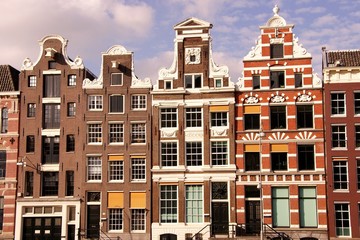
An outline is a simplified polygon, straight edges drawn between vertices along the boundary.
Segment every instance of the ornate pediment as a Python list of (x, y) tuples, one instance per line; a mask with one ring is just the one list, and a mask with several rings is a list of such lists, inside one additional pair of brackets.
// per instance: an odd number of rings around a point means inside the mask
[(203, 20), (193, 17), (191, 17), (176, 25), (175, 25), (174, 29), (192, 28), (205, 28), (212, 27), (212, 24)]
[(271, 97), (266, 99), (268, 100), (272, 103), (282, 103), (289, 99), (287, 96), (286, 98), (284, 93), (279, 94), (279, 91), (276, 91), (276, 94), (271, 94)]

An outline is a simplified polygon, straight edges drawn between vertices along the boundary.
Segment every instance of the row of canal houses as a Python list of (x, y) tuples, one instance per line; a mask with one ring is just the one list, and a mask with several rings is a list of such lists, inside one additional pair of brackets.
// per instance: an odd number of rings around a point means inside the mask
[(160, 69), (156, 84), (152, 85), (149, 79), (139, 80), (134, 73), (133, 53), (120, 45), (113, 46), (102, 54), (101, 74), (98, 78), (85, 67), (80, 56), (73, 60), (67, 56), (67, 40), (57, 35), (46, 36), (40, 42), (40, 55), (35, 62), (25, 58), (20, 72), (6, 64), (0, 67), (1, 102), (0, 191), (1, 239), (134, 239), (172, 240), (177, 239), (249, 239), (248, 235), (271, 239), (311, 239), (360, 238), (359, 224), (360, 154), (360, 51), (329, 51), (323, 48), (323, 80), (313, 73), (312, 58), (293, 33), (293, 26), (278, 14), (279, 8), (275, 5), (274, 14), (261, 29), (256, 44), (243, 59), (243, 76), (235, 83), (230, 80), (228, 67), (215, 64), (213, 57), (210, 32), (212, 24), (196, 18), (189, 18), (175, 26), (174, 57), (171, 67)]

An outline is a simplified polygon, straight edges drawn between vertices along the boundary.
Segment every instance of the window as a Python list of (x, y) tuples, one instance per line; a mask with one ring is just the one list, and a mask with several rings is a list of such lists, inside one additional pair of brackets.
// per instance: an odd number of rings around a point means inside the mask
[(258, 152), (245, 152), (245, 171), (260, 171), (260, 153)]
[(221, 88), (223, 84), (223, 82), (221, 78), (219, 79), (214, 79), (215, 87), (217, 88)]
[(176, 128), (177, 126), (177, 109), (175, 108), (162, 108), (164, 109), (160, 109), (161, 124), (161, 128)]
[(32, 172), (26, 171), (25, 174), (25, 187), (24, 191), (25, 189), (24, 195), (27, 196), (33, 196), (33, 177), (34, 173)]
[(272, 190), (272, 219), (273, 227), (290, 227), (290, 218), (289, 197), (289, 191), (287, 187), (273, 187)]
[(295, 88), (301, 88), (303, 84), (302, 85), (303, 78), (302, 73), (296, 73), (294, 74), (295, 82)]
[(313, 106), (311, 105), (297, 105), (297, 127), (298, 129), (303, 128), (313, 128)]
[(43, 172), (41, 173), (42, 177), (42, 196), (57, 196), (58, 194), (58, 172)]
[(90, 111), (93, 110), (102, 110), (103, 106), (103, 96), (99, 95), (91, 95), (89, 96), (88, 97), (88, 107)]
[(109, 143), (123, 143), (124, 139), (124, 132), (123, 123), (112, 123), (110, 124), (109, 125)]
[(74, 171), (66, 171), (66, 196), (73, 196), (74, 194)]
[(284, 57), (283, 50), (283, 44), (271, 44), (270, 47), (270, 58), (282, 58)]
[(202, 125), (202, 109), (200, 108), (186, 108), (186, 127), (201, 127)]
[(358, 126), (355, 126), (355, 147), (358, 148), (360, 147), (360, 125), (356, 125)]
[(44, 104), (44, 119), (43, 128), (46, 129), (55, 129), (60, 128), (60, 104)]
[(228, 193), (227, 182), (212, 182), (211, 185), (211, 196), (213, 200), (229, 199), (228, 198)]
[(35, 139), (34, 135), (30, 135), (26, 137), (26, 153), (30, 153), (34, 152), (35, 148)]
[(3, 229), (4, 215), (4, 198), (2, 195), (0, 198), (0, 231), (4, 230)]
[(300, 227), (316, 227), (318, 226), (317, 219), (317, 214), (318, 212), (317, 207), (316, 188), (314, 187), (300, 187), (299, 190), (299, 203)]
[(272, 152), (271, 155), (272, 172), (273, 171), (286, 171), (287, 169), (287, 153), (279, 152)]
[(284, 106), (272, 106), (270, 107), (271, 117), (271, 129), (286, 129), (286, 107)]
[(164, 81), (164, 89), (168, 90), (171, 89), (172, 89), (172, 81)]
[(76, 86), (76, 75), (74, 74), (70, 74), (72, 75), (68, 75), (68, 86)]
[(29, 103), (27, 106), (27, 117), (35, 117), (36, 111), (36, 104), (34, 103)]
[(100, 124), (88, 124), (88, 143), (102, 143), (102, 125)]
[(360, 114), (360, 92), (356, 92), (355, 94), (354, 92), (354, 108), (355, 114)]
[(253, 75), (252, 78), (253, 89), (256, 90), (256, 89), (260, 89), (261, 86), (260, 81), (260, 76), (258, 75)]
[(68, 102), (70, 103), (67, 103), (67, 116), (70, 117), (75, 116), (76, 114), (76, 103), (72, 102)]
[(244, 114), (244, 118), (245, 130), (256, 130), (260, 129), (260, 114)]
[(115, 209), (109, 209), (109, 231), (115, 231), (122, 230), (123, 228), (123, 209), (117, 208), (113, 208)]
[(56, 137), (43, 137), (42, 140), (42, 152), (43, 150), (42, 163), (45, 164), (50, 164), (59, 163), (59, 142), (60, 138), (58, 136)]
[(341, 115), (345, 114), (345, 94), (343, 93), (331, 93), (331, 113), (334, 115)]
[(146, 163), (145, 158), (132, 158), (131, 161), (131, 180), (134, 181), (145, 181), (146, 179)]
[(6, 176), (6, 152), (5, 150), (1, 150), (0, 153), (0, 178), (5, 178)]
[(113, 95), (109, 96), (110, 103), (109, 104), (109, 112), (112, 113), (123, 113), (124, 111), (124, 100), (123, 102), (124, 96), (122, 95)]
[(145, 110), (146, 108), (146, 95), (132, 95), (131, 98), (131, 108), (134, 110)]
[(212, 165), (227, 165), (228, 163), (228, 151), (227, 142), (225, 141), (212, 141), (211, 144), (211, 155)]
[(273, 88), (284, 88), (285, 86), (285, 72), (283, 71), (270, 71), (270, 80), (271, 82), (270, 87)]
[(335, 210), (335, 217), (336, 235), (339, 236), (350, 236), (350, 219), (349, 204), (347, 203), (336, 203), (334, 204)]
[(161, 145), (161, 166), (164, 167), (172, 167), (177, 166), (177, 151), (178, 147), (177, 146), (177, 142), (162, 142)]
[(101, 181), (102, 177), (102, 160), (100, 156), (90, 156), (88, 157), (87, 158), (87, 181)]
[(60, 97), (60, 75), (44, 75), (44, 90), (43, 97)]
[(185, 191), (186, 191), (185, 196), (185, 206), (186, 222), (189, 223), (199, 223), (203, 222), (203, 186), (199, 185), (187, 185)]
[(177, 221), (177, 202), (178, 198), (177, 193), (177, 186), (173, 185), (164, 185), (160, 186), (160, 205), (159, 203), (160, 209), (160, 222), (163, 223), (176, 223)]
[(123, 83), (123, 74), (121, 73), (112, 73), (111, 76), (111, 85), (122, 85)]
[(298, 145), (298, 162), (299, 170), (315, 170), (314, 148), (314, 146), (312, 145)]
[(357, 187), (359, 191), (360, 189), (360, 159), (355, 160), (357, 161)]
[(145, 229), (145, 219), (146, 213), (145, 209), (131, 209), (131, 231), (144, 231)]
[(28, 76), (28, 87), (36, 87), (36, 80), (37, 80), (36, 76), (32, 75), (33, 76)]
[(228, 113), (226, 112), (211, 112), (211, 127), (224, 127), (228, 126)]
[(70, 134), (66, 136), (66, 152), (74, 152), (75, 150), (75, 136), (72, 134)]
[(334, 184), (333, 182), (334, 190), (347, 190), (348, 188), (348, 168), (347, 161), (333, 161), (333, 178)]
[(202, 164), (202, 142), (186, 142), (186, 165), (189, 166), (201, 166)]
[(48, 64), (48, 68), (51, 69), (56, 69), (56, 62), (54, 61), (49, 61)]
[(332, 147), (335, 148), (345, 148), (347, 147), (346, 132), (346, 126), (342, 126), (336, 125), (337, 126), (332, 126)]
[(1, 133), (7, 133), (8, 131), (8, 109), (6, 108), (2, 108), (1, 113)]
[(202, 86), (202, 76), (199, 74), (195, 74), (193, 75), (185, 75), (185, 88), (201, 88)]
[(124, 173), (124, 168), (123, 161), (119, 160), (121, 161), (109, 161), (109, 181), (123, 181)]
[(145, 139), (146, 134), (145, 129), (145, 123), (132, 123), (131, 126), (131, 143), (145, 143), (146, 141), (146, 137)]

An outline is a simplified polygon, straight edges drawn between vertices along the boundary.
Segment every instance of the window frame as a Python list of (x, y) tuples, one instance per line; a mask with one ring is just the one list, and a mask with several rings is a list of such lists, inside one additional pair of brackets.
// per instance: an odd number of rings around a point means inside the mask
[(142, 209), (134, 208), (129, 210), (131, 211), (131, 232), (145, 232), (146, 228), (146, 209)]
[[(332, 149), (347, 149), (347, 126), (345, 125), (337, 125), (333, 124), (335, 125), (331, 125), (331, 135), (332, 139), (331, 143)], [(343, 131), (339, 128), (344, 128), (344, 131)], [(338, 128), (334, 130), (334, 128)]]
[(185, 185), (185, 222), (188, 223), (203, 223), (204, 221), (204, 196), (203, 185), (197, 184), (199, 185)]
[[(111, 73), (111, 80), (110, 82), (111, 86), (123, 86), (123, 73)], [(120, 83), (114, 83), (115, 80), (118, 80), (116, 79), (114, 79), (113, 76), (116, 76), (117, 75), (121, 76), (119, 80), (120, 80)]]
[(124, 227), (124, 221), (123, 216), (124, 218), (123, 209), (121, 208), (110, 208), (108, 209), (109, 215), (108, 228), (109, 232), (113, 232), (122, 231)]
[(260, 122), (260, 114), (258, 113), (244, 113), (244, 130), (259, 130), (261, 125)]
[(35, 151), (35, 135), (27, 135), (26, 138), (26, 153), (34, 153)]
[(102, 124), (103, 123), (87, 123), (87, 143), (89, 144), (96, 145), (100, 145), (103, 143)]
[[(288, 171), (289, 166), (288, 161), (288, 156), (287, 152), (271, 152), (270, 156), (271, 158), (271, 171)], [(285, 166), (286, 164), (286, 170), (284, 166)]]
[[(286, 228), (290, 228), (290, 203), (289, 188), (287, 187), (272, 187), (271, 192), (272, 190), (271, 200), (272, 198), (272, 219), (273, 227), (276, 228), (281, 227)], [(281, 217), (277, 216), (279, 215), (277, 211), (274, 210), (282, 210), (280, 211), (285, 213), (288, 218), (287, 219), (287, 223), (283, 225), (279, 225), (278, 220), (281, 219), (285, 219), (285, 217)], [(280, 193), (278, 197), (276, 192), (274, 191), (278, 189), (286, 189), (287, 191), (287, 196), (281, 196)]]
[(303, 86), (303, 73), (301, 73), (297, 72), (299, 73), (294, 73), (294, 84), (295, 88), (302, 88)]
[(35, 75), (29, 75), (28, 78), (28, 87), (31, 88), (35, 88), (37, 84), (37, 76)]
[(75, 178), (74, 171), (72, 170), (67, 170), (66, 173), (66, 183), (65, 196), (74, 196), (74, 176)]
[(282, 43), (274, 43), (270, 44), (270, 58), (273, 59), (280, 58), (284, 58), (284, 44)]
[(163, 167), (177, 167), (178, 165), (178, 142), (176, 141), (166, 141), (164, 142), (160, 142), (160, 154), (161, 152), (160, 159), (160, 166)]
[(113, 145), (116, 144), (124, 144), (124, 123), (110, 122), (108, 125), (108, 138), (109, 144)]
[[(331, 116), (346, 116), (346, 93), (344, 92), (331, 92), (330, 95), (330, 104)], [(342, 94), (343, 98), (338, 97)], [(332, 97), (337, 96), (336, 99)], [(343, 111), (343, 112), (341, 111), (342, 109)]]
[[(218, 139), (220, 140), (211, 140), (210, 145), (210, 149), (211, 165), (214, 166), (227, 166), (229, 163), (229, 144), (227, 140), (222, 140)], [(221, 142), (221, 147), (220, 145), (216, 146), (216, 144), (220, 144)], [(222, 151), (225, 149), (226, 149), (226, 151)]]
[(340, 160), (334, 160), (332, 161), (333, 181), (333, 190), (336, 191), (348, 191), (349, 189), (349, 184), (348, 165), (348, 161)]
[(131, 144), (146, 144), (147, 140), (146, 139), (146, 123), (140, 122), (132, 122), (131, 124), (130, 122), (131, 128)]
[(210, 125), (212, 128), (221, 127), (225, 127), (227, 128), (229, 124), (228, 121), (228, 115), (229, 115), (227, 111), (222, 111), (224, 112), (210, 112)]
[(9, 116), (9, 112), (7, 107), (3, 107), (1, 110), (1, 133), (7, 133), (8, 131), (8, 124)]
[[(187, 89), (201, 89), (203, 86), (203, 77), (202, 73), (195, 73), (191, 74), (184, 74), (184, 88)], [(198, 85), (199, 83), (197, 80), (197, 78), (200, 78), (200, 83), (201, 86)], [(190, 78), (191, 76), (191, 79)], [(191, 84), (190, 82), (191, 81)], [(189, 85), (191, 86), (188, 86)]]
[[(316, 187), (310, 186), (300, 186), (298, 190), (299, 192), (299, 218), (300, 228), (317, 228), (318, 226), (318, 219), (317, 192)], [(315, 223), (316, 224), (311, 224), (305, 222), (309, 221), (310, 216)], [(304, 190), (314, 190), (311, 192), (315, 195), (310, 195), (309, 192)], [(313, 211), (312, 207), (315, 207), (315, 211)]]
[(354, 114), (357, 115), (355, 116), (360, 115), (360, 92), (355, 91), (354, 94)]
[[(334, 205), (334, 213), (335, 228), (335, 232), (336, 236), (341, 237), (351, 237), (351, 225), (350, 208), (349, 203), (345, 202), (340, 203), (335, 202)], [(345, 229), (344, 225), (348, 225), (348, 234), (345, 234), (346, 229)], [(337, 206), (340, 206), (341, 204), (341, 209), (338, 209), (337, 211)], [(343, 217), (340, 219), (336, 218), (339, 216)], [(337, 226), (338, 223), (341, 223), (341, 226)], [(347, 222), (347, 224), (344, 224), (344, 222)], [(343, 207), (346, 206), (346, 209)], [(346, 215), (348, 216), (346, 219)], [(340, 230), (341, 232), (341, 233), (339, 232)], [(345, 214), (345, 218), (344, 216)]]
[(6, 150), (0, 150), (0, 179), (5, 179), (6, 177), (6, 171), (7, 169), (6, 164), (7, 158), (7, 154)]
[(146, 182), (146, 158), (142, 158), (138, 157), (136, 158), (131, 158), (131, 181), (134, 182)]
[[(274, 130), (283, 129), (287, 129), (287, 106), (281, 105), (271, 105), (270, 108), (270, 119), (271, 129)], [(281, 123), (283, 123), (286, 125), (282, 127)]]
[[(297, 129), (303, 129), (305, 128), (310, 129), (314, 128), (314, 109), (313, 105), (298, 104), (300, 105), (296, 105), (296, 109)], [(311, 119), (311, 125), (310, 122), (306, 120), (309, 118)], [(308, 110), (312, 109), (311, 110), (311, 111)], [(311, 114), (311, 118), (310, 116)]]
[(200, 166), (204, 165), (203, 164), (203, 145), (201, 141), (189, 141), (185, 143), (185, 162), (187, 167)]
[(160, 185), (159, 198), (159, 217), (160, 223), (178, 223), (178, 186), (176, 185)]
[(76, 139), (74, 134), (67, 134), (66, 137), (66, 152), (74, 152), (75, 150), (75, 143)]
[[(134, 94), (132, 95), (131, 96), (131, 109), (137, 111), (142, 110), (146, 110), (147, 108), (147, 95), (145, 94)], [(143, 98), (145, 99), (142, 99)]]
[(60, 98), (61, 90), (61, 78), (60, 74), (46, 74), (44, 75), (43, 76), (43, 98)]
[(244, 167), (245, 171), (259, 171), (261, 170), (260, 161), (260, 152), (244, 152)]
[[(315, 157), (315, 147), (314, 145), (306, 144), (300, 144), (298, 145), (297, 146), (297, 153), (298, 167), (299, 171), (314, 171), (315, 169), (315, 162), (316, 164)], [(305, 165), (304, 167), (301, 163), (304, 163)], [(313, 148), (311, 149), (307, 149), (311, 147)], [(309, 161), (313, 162), (311, 163), (307, 162)]]
[(36, 116), (36, 103), (28, 103), (27, 106), (27, 117), (30, 118), (35, 118)]
[(59, 186), (59, 172), (52, 172), (44, 171), (42, 172), (41, 173), (41, 196), (58, 196)]
[[(223, 79), (221, 78), (214, 78), (214, 87), (217, 88), (222, 88), (223, 86)], [(219, 83), (221, 84), (218, 84)]]
[(261, 89), (261, 75), (252, 75), (252, 89), (255, 90)]
[(68, 77), (68, 81), (67, 83), (68, 87), (72, 87), (76, 86), (76, 81), (77, 77), (76, 74), (69, 74)]
[(161, 128), (178, 128), (178, 112), (177, 108), (160, 108), (160, 120), (159, 118)]
[(43, 129), (56, 129), (60, 128), (61, 116), (61, 109), (60, 104), (43, 104)]
[(101, 156), (87, 156), (86, 167), (86, 181), (89, 182), (101, 182), (102, 180), (102, 160)]
[(103, 109), (103, 95), (89, 95), (88, 98), (88, 110), (91, 111), (102, 111)]
[(75, 117), (76, 113), (76, 103), (74, 102), (68, 102), (67, 105), (67, 117)]
[(269, 78), (270, 82), (270, 89), (282, 89), (286, 88), (286, 74), (285, 70), (270, 70)]
[(60, 149), (60, 136), (55, 136), (51, 137), (47, 136), (42, 136), (42, 164), (57, 164), (59, 163)]
[(188, 107), (186, 108), (185, 109), (185, 128), (202, 128), (203, 124), (202, 122), (203, 114), (203, 109), (200, 107)]
[(120, 94), (111, 94), (113, 95), (109, 95), (109, 113), (114, 114), (123, 114), (125, 111), (125, 96)]
[(108, 161), (108, 176), (109, 180), (107, 180), (111, 183), (112, 182), (123, 182), (124, 180), (124, 161), (122, 160), (118, 160), (116, 161)]
[(360, 148), (360, 125), (355, 125), (355, 148), (358, 149)]

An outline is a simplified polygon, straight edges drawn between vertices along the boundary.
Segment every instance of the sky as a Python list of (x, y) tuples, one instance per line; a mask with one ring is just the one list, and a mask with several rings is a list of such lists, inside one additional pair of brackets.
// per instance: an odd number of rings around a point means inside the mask
[(157, 81), (159, 68), (171, 67), (174, 51), (174, 41), (175, 35), (174, 26), (190, 17), (195, 17), (214, 24), (211, 30), (213, 57), (216, 65), (225, 65), (229, 67), (231, 80), (236, 83), (242, 75), (243, 64), (242, 59), (251, 49), (260, 33), (259, 26), (263, 26), (273, 15), (273, 8), (276, 3), (280, 9), (279, 15), (283, 17), (287, 23), (296, 25), (293, 30), (300, 43), (312, 55), (314, 72), (321, 76), (321, 48), (325, 47), (330, 50), (360, 49), (360, 0), (65, 0), (0, 0), (0, 8), (2, 12), (0, 20), (0, 64), (9, 64), (20, 70), (23, 60), (28, 57), (34, 62), (38, 59), (40, 49), (38, 41), (47, 35), (54, 34), (60, 35), (69, 41), (67, 51), (69, 57), (73, 59), (78, 55), (82, 58), (86, 67), (99, 77), (101, 62), (101, 53), (106, 52), (112, 45), (122, 45), (129, 51), (134, 52), (134, 60), (135, 74), (141, 79), (149, 77), (153, 83)]

